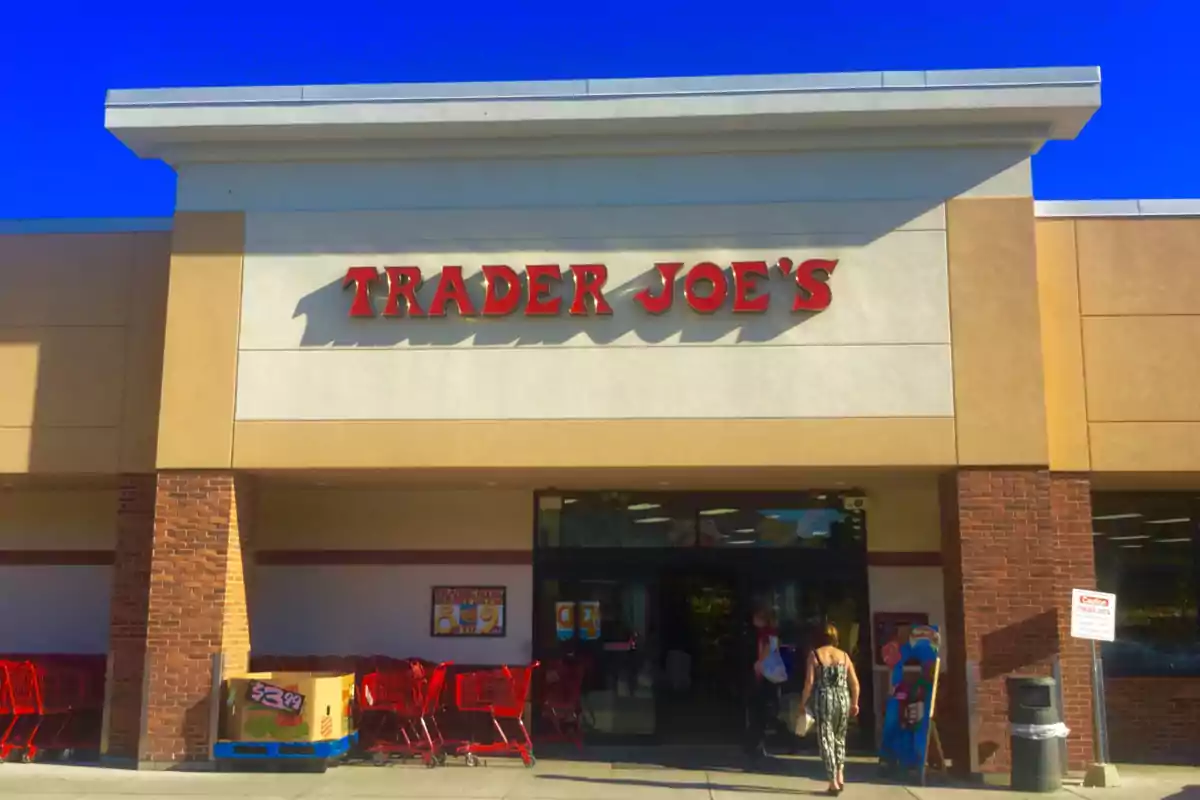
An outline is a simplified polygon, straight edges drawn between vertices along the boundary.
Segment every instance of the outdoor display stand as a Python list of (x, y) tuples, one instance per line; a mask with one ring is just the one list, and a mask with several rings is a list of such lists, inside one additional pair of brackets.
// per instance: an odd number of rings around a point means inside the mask
[(880, 758), (881, 768), (889, 775), (903, 774), (914, 776), (919, 784), (924, 784), (930, 767), (937, 771), (945, 771), (945, 760), (934, 717), (940, 673), (940, 636), (936, 625), (899, 626), (892, 640), (883, 645), (884, 661), (891, 671), (889, 683), (890, 689), (885, 707)]
[(329, 673), (265, 672), (237, 676), (226, 680), (221, 739), (213, 747), (213, 759), (219, 762), (247, 760), (309, 760), (322, 769), (332, 760), (346, 755), (356, 738), (353, 721), (354, 675)]

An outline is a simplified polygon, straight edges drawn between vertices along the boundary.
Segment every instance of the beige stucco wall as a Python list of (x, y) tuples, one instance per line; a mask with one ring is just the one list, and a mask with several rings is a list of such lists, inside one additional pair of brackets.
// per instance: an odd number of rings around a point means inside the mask
[(72, 488), (0, 487), (0, 610), (0, 652), (7, 654), (72, 653), (105, 653), (108, 647), (109, 603), (112, 582), (111, 567), (103, 561), (115, 542), (117, 491), (105, 488)]
[(46, 474), (144, 472), (154, 468), (170, 234), (156, 232), (139, 233), (0, 235), (0, 402), (0, 474)]
[(1047, 410), (1052, 468), (1065, 470), (1093, 470), (1097, 477), (1171, 472), (1200, 473), (1200, 271), (1200, 218), (1087, 218), (1038, 221), (1038, 255), (1047, 378)]
[(533, 545), (533, 492), (498, 490), (402, 490), (378, 487), (263, 486), (259, 487), (254, 547), (261, 550), (531, 550)]

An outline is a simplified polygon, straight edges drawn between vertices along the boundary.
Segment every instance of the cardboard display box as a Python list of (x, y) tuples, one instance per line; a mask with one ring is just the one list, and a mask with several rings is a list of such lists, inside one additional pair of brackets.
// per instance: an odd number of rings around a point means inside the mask
[(256, 742), (311, 742), (343, 739), (353, 734), (352, 712), (354, 691), (354, 676), (350, 674), (294, 672), (263, 672), (238, 675), (226, 680), (221, 730), (221, 738), (227, 741)]

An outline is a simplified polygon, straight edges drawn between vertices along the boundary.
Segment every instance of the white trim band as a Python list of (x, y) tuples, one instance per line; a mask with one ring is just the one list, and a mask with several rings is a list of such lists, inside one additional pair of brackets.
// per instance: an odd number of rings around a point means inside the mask
[(1048, 724), (1009, 724), (1012, 737), (1035, 740), (1043, 740), (1057, 738), (1067, 738), (1070, 732), (1069, 728), (1062, 722)]
[(1200, 199), (1145, 199), (1141, 200), (1081, 200), (1035, 201), (1035, 213), (1037, 217), (1046, 218), (1073, 217), (1099, 217), (1200, 216)]

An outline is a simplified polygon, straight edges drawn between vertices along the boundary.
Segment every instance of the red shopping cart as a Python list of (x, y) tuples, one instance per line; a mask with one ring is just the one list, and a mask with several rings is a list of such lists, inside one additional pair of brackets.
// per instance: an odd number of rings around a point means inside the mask
[[(523, 719), (533, 671), (539, 666), (536, 661), (527, 666), (519, 667), (502, 666), (498, 669), (469, 672), (456, 676), (455, 698), (458, 711), (488, 713), (498, 738), (489, 743), (465, 742), (457, 749), (457, 754), (465, 756), (467, 766), (477, 766), (480, 762), (478, 756), (486, 754), (517, 754), (528, 768), (536, 763), (531, 741)], [(502, 724), (502, 720), (509, 721), (515, 729), (511, 737)]]
[(0, 661), (0, 670), (4, 675), (4, 683), (7, 695), (0, 703), (0, 710), (9, 718), (3, 734), (0, 738), (0, 761), (6, 760), (16, 751), (21, 751), (21, 762), (29, 763), (36, 756), (37, 748), (34, 742), (41, 719), (40, 709), (41, 705), (33, 662)]
[(359, 734), (366, 752), (372, 753), (377, 763), (384, 764), (394, 755), (418, 756), (429, 767), (445, 762), (444, 740), (438, 727), (436, 716), (450, 663), (441, 663), (429, 668), (415, 661), (375, 670), (363, 676), (358, 694), (360, 702)]
[(21, 761), (29, 763), (46, 751), (58, 751), (67, 757), (73, 749), (98, 747), (103, 703), (103, 671), (69, 660), (48, 659), (44, 661), (1, 661), (0, 667), (0, 761), (19, 751)]
[(550, 729), (539, 733), (539, 739), (546, 742), (569, 742), (582, 751), (583, 731), (582, 687), (586, 673), (586, 665), (579, 661), (558, 660), (547, 665), (542, 672), (542, 692), (541, 705), (542, 718)]
[(64, 659), (32, 663), (38, 690), (40, 720), (36, 737), (30, 740), (31, 758), (41, 751), (57, 751), (67, 758), (76, 749), (98, 747), (104, 698), (104, 672), (100, 665)]

